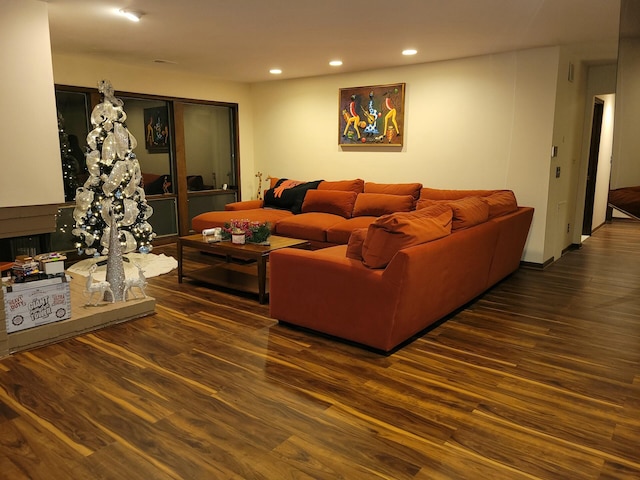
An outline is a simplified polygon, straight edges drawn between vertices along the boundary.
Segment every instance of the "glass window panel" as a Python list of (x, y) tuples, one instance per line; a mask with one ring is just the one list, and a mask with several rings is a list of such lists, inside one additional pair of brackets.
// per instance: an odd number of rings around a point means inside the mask
[(85, 154), (87, 150), (86, 138), (89, 130), (89, 99), (87, 93), (59, 90), (55, 91), (57, 110), (59, 117), (59, 131), (61, 146), (61, 160), (63, 164), (63, 176), (66, 162), (72, 167), (73, 181), (64, 178), (66, 202), (75, 200), (75, 187), (82, 186), (88, 177), (85, 158)]
[(148, 220), (157, 236), (159, 237), (178, 234), (177, 214), (176, 201), (176, 197), (170, 197), (168, 198), (158, 198), (148, 199), (148, 204), (154, 209), (153, 214)]
[(171, 119), (169, 109), (169, 102), (160, 100), (143, 99), (127, 97), (120, 97), (124, 103), (123, 109), (127, 115), (126, 126), (136, 139), (138, 144), (134, 152), (139, 162), (143, 178), (146, 195), (171, 194), (176, 192), (171, 159), (172, 151), (171, 147), (172, 139)]
[(50, 234), (51, 248), (52, 251), (61, 252), (67, 252), (76, 250), (75, 244), (77, 239), (72, 233), (74, 225), (73, 213), (75, 206), (59, 208), (56, 220), (56, 231)]
[(185, 153), (186, 161), (188, 190), (193, 191), (221, 189), (225, 183), (230, 189), (237, 189), (236, 172), (233, 147), (234, 143), (233, 112), (232, 108), (226, 106), (195, 104), (185, 104), (184, 111)]
[(223, 210), (226, 204), (236, 201), (236, 191), (229, 191), (224, 193), (219, 193), (208, 195), (192, 195), (189, 197), (188, 210), (190, 219), (202, 213), (207, 213), (205, 212)]

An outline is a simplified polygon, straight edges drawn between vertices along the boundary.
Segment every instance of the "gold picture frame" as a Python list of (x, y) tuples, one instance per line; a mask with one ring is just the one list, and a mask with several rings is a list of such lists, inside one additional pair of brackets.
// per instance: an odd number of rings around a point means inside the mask
[(338, 145), (344, 147), (371, 146), (388, 146), (403, 147), (405, 115), (404, 111), (405, 83), (397, 83), (395, 84), (341, 88), (339, 92), (339, 118)]

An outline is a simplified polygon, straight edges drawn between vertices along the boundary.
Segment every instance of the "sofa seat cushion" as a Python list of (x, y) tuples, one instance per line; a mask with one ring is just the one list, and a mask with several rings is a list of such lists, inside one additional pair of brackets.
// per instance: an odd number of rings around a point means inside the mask
[(277, 224), (275, 230), (276, 234), (289, 237), (321, 242), (327, 242), (326, 230), (338, 223), (344, 221), (343, 217), (334, 214), (317, 212), (311, 212), (292, 216), (281, 220)]
[(354, 230), (363, 228), (365, 229), (376, 220), (377, 216), (360, 216), (347, 219), (345, 219), (327, 229), (326, 233), (327, 241), (334, 244), (347, 244), (351, 235)]
[(367, 235), (362, 248), (363, 263), (370, 268), (384, 268), (399, 250), (431, 241), (449, 235), (451, 231), (453, 212), (449, 206), (442, 204), (438, 204), (415, 211), (403, 213), (396, 213), (380, 217), (368, 227)]
[(361, 179), (355, 179), (351, 180), (329, 181), (322, 181), (318, 186), (318, 190), (328, 190), (349, 191), (357, 193), (362, 193), (364, 190), (365, 181)]
[(415, 201), (413, 195), (401, 195), (377, 193), (363, 193), (358, 195), (355, 204), (353, 211), (353, 216), (374, 216), (376, 217), (397, 212), (407, 212), (413, 210)]
[(450, 206), (453, 211), (452, 230), (459, 230), (464, 228), (468, 228), (487, 221), (489, 218), (489, 207), (482, 197), (467, 197), (456, 200), (438, 200), (420, 199), (417, 204), (416, 209), (420, 210), (429, 206), (441, 203)]
[(206, 212), (195, 216), (192, 220), (192, 228), (197, 232), (207, 229), (217, 227), (222, 227), (232, 219), (246, 219), (250, 221), (265, 222), (269, 223), (272, 233), (274, 230), (275, 224), (282, 219), (295, 216), (290, 211), (266, 208), (253, 209), (233, 211), (216, 211)]
[(366, 182), (364, 186), (364, 193), (374, 193), (398, 195), (411, 195), (416, 201), (419, 197), (421, 192), (422, 184), (420, 183), (382, 183)]
[(318, 212), (334, 214), (347, 218), (351, 217), (358, 194), (352, 191), (324, 190), (309, 190), (306, 195), (302, 207), (302, 213)]
[(256, 209), (263, 208), (264, 204), (263, 200), (255, 199), (257, 200), (249, 200), (236, 202), (232, 202), (225, 205), (224, 209), (227, 211), (236, 211), (252, 209)]

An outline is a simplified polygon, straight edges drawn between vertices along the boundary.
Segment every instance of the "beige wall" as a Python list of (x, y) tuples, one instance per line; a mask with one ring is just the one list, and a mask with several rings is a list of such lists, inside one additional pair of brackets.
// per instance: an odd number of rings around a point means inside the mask
[[(536, 207), (536, 212), (524, 260), (536, 263), (544, 263), (545, 218), (554, 114), (559, 50), (555, 48), (546, 48), (353, 74), (253, 84), (255, 168), (265, 175), (311, 180), (318, 179), (338, 180), (358, 177), (377, 182), (421, 182), (426, 186), (441, 188), (508, 188), (514, 190), (520, 204)], [(341, 149), (338, 145), (338, 88), (406, 82), (404, 145), (401, 150), (371, 147)]]
[(0, 0), (0, 63), (2, 71), (2, 87), (0, 91), (0, 162), (0, 208), (64, 203), (64, 196), (56, 111), (51, 60), (47, 7), (46, 3), (34, 0)]

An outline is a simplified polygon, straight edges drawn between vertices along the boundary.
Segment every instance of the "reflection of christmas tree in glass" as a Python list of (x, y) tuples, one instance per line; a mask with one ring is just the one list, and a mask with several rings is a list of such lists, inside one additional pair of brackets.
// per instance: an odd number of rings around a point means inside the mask
[(103, 101), (93, 109), (90, 120), (95, 128), (87, 135), (87, 143), (90, 149), (86, 156), (87, 169), (90, 175), (83, 187), (78, 188), (76, 194), (76, 206), (73, 214), (75, 222), (73, 234), (81, 240), (75, 244), (80, 253), (97, 256), (109, 254), (110, 244), (110, 228), (115, 224), (119, 235), (112, 237), (117, 239), (122, 253), (137, 251), (147, 253), (152, 250), (151, 242), (155, 235), (148, 220), (154, 210), (146, 203), (144, 190), (141, 186), (141, 173), (138, 161), (133, 151), (137, 146), (137, 142), (124, 123), (126, 119), (122, 100), (115, 98), (112, 86), (108, 81), (101, 81), (98, 89), (103, 95)]
[(58, 113), (58, 125), (63, 177), (63, 181), (65, 196), (65, 201), (72, 201), (75, 197), (76, 190), (78, 186), (76, 179), (76, 176), (79, 170), (79, 159), (77, 159), (73, 156), (69, 138), (64, 128), (64, 119), (60, 113)]

